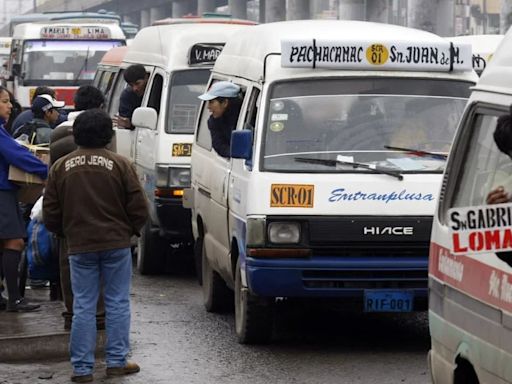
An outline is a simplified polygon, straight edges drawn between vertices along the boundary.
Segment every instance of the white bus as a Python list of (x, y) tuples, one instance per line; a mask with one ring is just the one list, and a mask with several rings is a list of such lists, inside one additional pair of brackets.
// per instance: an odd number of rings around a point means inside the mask
[(7, 80), (8, 76), (7, 66), (10, 54), (12, 38), (8, 37), (0, 37), (0, 82)]
[(125, 45), (125, 37), (119, 25), (115, 22), (108, 22), (102, 23), (82, 21), (78, 22), (73, 21), (55, 22), (22, 23), (15, 27), (11, 49), (11, 55), (8, 68), (12, 76), (8, 85), (24, 109), (30, 107), (31, 96), (37, 86), (45, 85), (54, 88), (57, 93), (57, 98), (66, 102), (66, 108), (73, 108), (73, 97), (76, 90), (80, 85), (92, 83), (98, 62), (110, 48)]

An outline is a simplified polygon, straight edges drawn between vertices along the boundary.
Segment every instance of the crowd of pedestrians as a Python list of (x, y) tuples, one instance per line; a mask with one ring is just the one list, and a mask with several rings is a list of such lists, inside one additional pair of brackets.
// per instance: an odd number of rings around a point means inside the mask
[[(19, 185), (9, 180), (9, 168), (13, 166), (44, 179), (45, 186), (42, 196), (42, 223), (52, 235), (58, 245), (55, 252), (60, 278), (59, 288), (64, 302), (64, 328), (70, 331), (70, 357), (73, 370), (72, 382), (89, 382), (93, 380), (95, 342), (97, 329), (106, 329), (105, 359), (107, 376), (117, 376), (139, 372), (140, 367), (136, 363), (128, 361), (130, 321), (130, 290), (132, 269), (131, 236), (138, 236), (148, 217), (148, 210), (144, 193), (132, 164), (125, 158), (111, 151), (111, 143), (114, 133), (112, 119), (102, 110), (105, 100), (100, 90), (90, 84), (79, 87), (74, 97), (74, 110), (68, 113), (63, 111), (64, 103), (58, 100), (53, 90), (47, 87), (38, 87), (33, 95), (31, 108), (23, 112), (6, 88), (0, 87), (0, 274), (7, 292), (0, 291), (0, 310), (15, 312), (42, 310), (39, 305), (29, 303), (23, 296), (19, 266), (25, 246), (29, 216), (33, 205), (20, 204), (17, 197)], [(122, 127), (131, 128), (131, 113), (139, 104), (148, 78), (145, 72), (142, 81), (138, 77), (138, 65), (126, 73), (134, 72), (134, 78), (120, 103), (120, 116), (116, 122)], [(32, 145), (49, 146), (50, 161), (47, 165), (29, 150)]]

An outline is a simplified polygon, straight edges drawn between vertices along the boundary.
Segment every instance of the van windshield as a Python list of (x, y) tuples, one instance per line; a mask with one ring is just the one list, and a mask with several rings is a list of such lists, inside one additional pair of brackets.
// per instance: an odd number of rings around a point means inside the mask
[[(269, 104), (265, 127), (263, 169), (275, 171), (316, 172), (371, 172), (366, 166), (394, 170), (404, 173), (437, 173), (443, 171), (446, 158), (459, 120), (470, 92), (468, 82), (426, 79), (403, 79), (377, 78), (373, 79), (317, 80), (283, 83), (274, 86)], [(357, 162), (364, 166), (356, 167), (349, 164)]]
[(168, 123), (165, 128), (167, 133), (191, 134), (194, 132), (195, 124), (201, 100), (198, 98), (205, 90), (210, 74), (210, 69), (197, 69), (195, 70), (187, 70), (175, 72), (172, 77), (169, 89), (170, 94), (167, 113), (168, 119)]
[(122, 41), (115, 40), (105, 41), (94, 40), (88, 41), (72, 41), (34, 40), (24, 42), (23, 59), (23, 67), (22, 72), (24, 73), (23, 82), (24, 85), (79, 85), (92, 83), (97, 66), (102, 57), (109, 49), (123, 45)]

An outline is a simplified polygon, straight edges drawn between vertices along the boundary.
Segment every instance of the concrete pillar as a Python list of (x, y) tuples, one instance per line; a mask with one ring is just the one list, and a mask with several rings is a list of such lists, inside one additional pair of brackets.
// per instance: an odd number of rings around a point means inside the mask
[(389, 16), (389, 4), (388, 0), (366, 0), (366, 20), (368, 21), (384, 23), (388, 23), (389, 21), (388, 14)]
[(288, 0), (286, 12), (286, 20), (299, 20), (310, 19), (310, 7), (309, 0)]
[(216, 4), (215, 0), (198, 0), (197, 11), (197, 15), (201, 16), (206, 12), (215, 12), (216, 8)]
[(436, 28), (437, 16), (436, 8), (437, 6), (437, 1), (427, 0), (408, 0), (408, 9), (407, 26), (431, 32), (435, 32)]
[(266, 4), (265, 5), (265, 22), (271, 22), (284, 21), (286, 18), (286, 2), (282, 0), (264, 0)]
[(145, 10), (141, 10), (141, 17), (140, 28), (142, 28), (151, 25), (150, 22), (150, 13), (148, 9), (143, 9)]
[(228, 2), (229, 8), (229, 12), (234, 18), (247, 19), (247, 1), (245, 0), (229, 0)]
[(166, 13), (166, 7), (151, 7), (149, 11), (150, 24), (152, 24), (154, 21), (163, 19), (169, 16), (170, 16), (170, 11)]
[(172, 17), (177, 18), (190, 14), (195, 15), (197, 14), (197, 2), (193, 0), (184, 0), (180, 1), (173, 1), (172, 4)]
[(340, 20), (365, 20), (366, 14), (365, 16), (365, 11), (364, 4), (363, 0), (345, 0), (339, 3), (339, 10), (338, 12)]
[(455, 0), (438, 0), (437, 9), (437, 19), (435, 32), (441, 36), (445, 36), (447, 37), (452, 36), (463, 33), (469, 32), (467, 30), (455, 32)]
[(266, 0), (259, 0), (259, 18), (258, 22), (261, 23), (265, 23), (266, 21)]
[(500, 19), (500, 32), (501, 34), (505, 34), (508, 30), (512, 24), (512, 0), (501, 0)]

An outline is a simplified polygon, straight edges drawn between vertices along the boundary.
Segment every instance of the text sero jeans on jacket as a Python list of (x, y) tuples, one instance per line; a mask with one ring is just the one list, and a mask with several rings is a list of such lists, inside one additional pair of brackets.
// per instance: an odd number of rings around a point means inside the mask
[(71, 277), (72, 289), (74, 294), (72, 326), (70, 340), (70, 353), (74, 374), (79, 375), (86, 375), (92, 373), (95, 361), (96, 327), (96, 312), (98, 297), (100, 290), (100, 282), (103, 283), (106, 315), (106, 341), (105, 354), (107, 367), (121, 367), (126, 365), (126, 357), (129, 351), (130, 313), (130, 304), (129, 299), (132, 269), (130, 248), (123, 248), (111, 250), (89, 253), (74, 254), (69, 256), (71, 271)]

